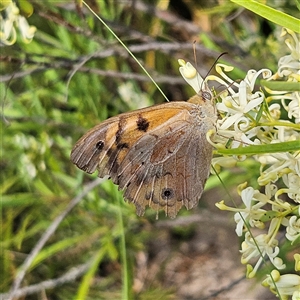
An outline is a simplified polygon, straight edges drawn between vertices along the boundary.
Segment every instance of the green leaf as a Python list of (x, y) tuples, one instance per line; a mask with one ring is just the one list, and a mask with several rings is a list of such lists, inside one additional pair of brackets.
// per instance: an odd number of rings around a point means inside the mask
[(0, 183), (0, 194), (2, 194), (2, 195), (8, 191), (17, 181), (18, 179), (15, 177), (11, 178), (9, 178), (5, 180), (4, 181), (1, 185)]
[(289, 152), (290, 151), (299, 151), (300, 149), (300, 141), (288, 141), (290, 142), (285, 142), (272, 144), (264, 145), (251, 145), (246, 147), (242, 147), (234, 149), (218, 149), (218, 153), (222, 154), (235, 155), (251, 155), (269, 153)]
[(21, 206), (28, 207), (37, 202), (41, 202), (41, 197), (36, 193), (27, 192), (23, 193), (19, 192), (21, 193), (17, 193), (5, 195), (2, 196), (1, 201), (2, 208), (11, 207), (19, 207)]
[(77, 292), (75, 299), (86, 299), (93, 279), (98, 270), (99, 266), (99, 265), (107, 253), (107, 248), (105, 247), (101, 247), (93, 258), (92, 263), (89, 269), (82, 279)]
[(292, 92), (296, 91), (300, 91), (300, 86), (299, 82), (294, 82), (278, 81), (274, 81), (260, 80), (260, 84), (265, 87), (270, 89), (274, 91), (288, 91)]
[(83, 242), (84, 240), (87, 236), (84, 234), (82, 235), (69, 238), (64, 238), (64, 239), (45, 248), (38, 254), (33, 262), (32, 261), (31, 269), (35, 267), (45, 260), (52, 256), (53, 256), (57, 253), (59, 253), (70, 247), (71, 247), (79, 243), (79, 242)]
[(247, 0), (249, 1), (241, 0), (230, 0), (233, 2), (239, 5), (272, 22), (281, 26), (289, 29), (295, 32), (300, 33), (300, 23), (299, 19), (295, 18), (280, 11), (272, 8), (256, 1), (254, 0)]

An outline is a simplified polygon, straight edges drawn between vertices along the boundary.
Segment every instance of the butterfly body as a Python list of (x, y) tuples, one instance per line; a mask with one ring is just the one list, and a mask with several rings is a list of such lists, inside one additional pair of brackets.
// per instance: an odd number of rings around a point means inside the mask
[(188, 209), (196, 206), (203, 191), (206, 180), (208, 178), (213, 149), (206, 139), (206, 133), (213, 128), (217, 118), (214, 108), (210, 101), (200, 94), (191, 98), (186, 102), (182, 101), (170, 102), (121, 114), (117, 116), (110, 118), (91, 129), (76, 143), (71, 154), (71, 160), (78, 167), (88, 173), (93, 173), (97, 168), (99, 177), (110, 176), (113, 182), (118, 185), (120, 190), (124, 190), (124, 198), (136, 205), (138, 215), (143, 215), (147, 205), (156, 210), (163, 209), (169, 217), (174, 218), (183, 205)]

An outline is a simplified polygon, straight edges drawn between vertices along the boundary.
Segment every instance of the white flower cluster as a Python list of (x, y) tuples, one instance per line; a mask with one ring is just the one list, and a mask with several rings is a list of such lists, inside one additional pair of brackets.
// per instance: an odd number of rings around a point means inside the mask
[(20, 10), (13, 1), (5, 1), (8, 2), (4, 6), (5, 10), (1, 11), (0, 18), (0, 45), (11, 45), (15, 43), (17, 39), (17, 33), (16, 28), (18, 28), (22, 36), (22, 40), (26, 43), (30, 43), (36, 31), (36, 26), (30, 26), (27, 21), (25, 17), (20, 15)]
[[(236, 231), (238, 236), (244, 236), (241, 252), (241, 262), (247, 265), (247, 277), (251, 278), (255, 276), (258, 269), (268, 259), (275, 269), (268, 275), (262, 284), (283, 299), (287, 299), (291, 296), (293, 300), (300, 299), (300, 275), (294, 274), (287, 274), (286, 265), (280, 256), (280, 248), (284, 243), (286, 248), (300, 244), (300, 81), (300, 45), (298, 37), (292, 32), (286, 29), (282, 33), (289, 36), (286, 42), (292, 54), (283, 57), (279, 60), (277, 72), (273, 75), (269, 69), (263, 69), (259, 71), (250, 70), (244, 79), (238, 83), (229, 78), (225, 72), (231, 71), (232, 67), (220, 64), (216, 65), (216, 69), (222, 78), (215, 76), (208, 76), (207, 80), (214, 80), (226, 86), (226, 91), (217, 96), (221, 100), (215, 105), (222, 117), (216, 124), (217, 133), (214, 137), (214, 146), (218, 149), (223, 149), (227, 140), (232, 138), (231, 149), (240, 148), (245, 149), (250, 145), (267, 146), (265, 153), (257, 152), (254, 157), (260, 164), (260, 175), (257, 179), (257, 184), (262, 187), (259, 191), (245, 183), (239, 185), (238, 191), (244, 204), (244, 208), (235, 208), (225, 205), (223, 201), (216, 204), (221, 210), (228, 210), (236, 212), (234, 218), (237, 224)], [(268, 81), (281, 80), (281, 82), (290, 82), (297, 83), (298, 88), (294, 91), (274, 91), (267, 89), (269, 96), (265, 96), (261, 87), (257, 92), (255, 85), (257, 79), (260, 75)], [(235, 161), (240, 161), (246, 159), (246, 154), (239, 155), (225, 156), (213, 158), (212, 164), (216, 171), (225, 166), (233, 166)], [(193, 67), (189, 63), (185, 65), (181, 59), (181, 66), (180, 70), (186, 81), (198, 92), (202, 84), (203, 79), (199, 80), (199, 74), (191, 79), (183, 73), (183, 68), (188, 68), (191, 75)], [(300, 252), (294, 255), (295, 265), (295, 272), (300, 272)], [(284, 228), (286, 240), (279, 242), (279, 228)], [(250, 229), (254, 227), (264, 232), (254, 235)], [(276, 153), (271, 150), (272, 146), (283, 145)], [(292, 145), (292, 149), (286, 150), (284, 145)], [(280, 271), (286, 273), (281, 276)]]

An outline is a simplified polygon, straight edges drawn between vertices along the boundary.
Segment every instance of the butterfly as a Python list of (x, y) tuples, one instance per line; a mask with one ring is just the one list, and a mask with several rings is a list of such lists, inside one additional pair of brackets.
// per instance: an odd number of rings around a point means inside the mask
[(71, 160), (78, 168), (90, 174), (97, 170), (100, 178), (107, 176), (124, 192), (123, 197), (136, 206), (137, 215), (142, 216), (147, 205), (158, 212), (162, 208), (170, 218), (175, 218), (183, 204), (188, 210), (196, 206), (203, 192), (205, 183), (209, 175), (213, 149), (212, 145), (206, 140), (206, 133), (215, 127), (217, 116), (212, 100), (213, 95), (205, 82), (203, 88), (187, 101), (174, 101), (148, 107), (120, 114), (110, 118), (91, 129), (77, 141), (71, 153)]

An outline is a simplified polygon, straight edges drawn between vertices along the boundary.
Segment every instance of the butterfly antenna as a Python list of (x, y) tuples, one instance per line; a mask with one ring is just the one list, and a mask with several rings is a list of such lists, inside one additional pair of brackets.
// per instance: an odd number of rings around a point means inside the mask
[[(228, 52), (224, 52), (220, 54), (215, 61), (211, 67), (208, 71), (204, 78), (204, 79), (201, 85), (201, 89), (202, 89), (202, 85), (205, 80), (208, 76), (214, 67), (217, 63), (218, 61), (223, 55), (228, 54)], [(197, 62), (196, 49), (196, 42), (198, 41), (194, 40), (193, 45), (193, 49), (194, 59), (196, 70), (198, 70)]]
[(228, 52), (224, 52), (220, 54), (215, 61), (211, 67), (208, 71), (204, 78), (204, 79), (207, 78), (210, 73), (214, 67), (217, 63), (218, 61), (223, 55), (228, 54)]
[[(202, 90), (204, 82), (205, 82), (205, 80), (208, 76), (214, 67), (217, 63), (220, 58), (221, 57), (226, 54), (229, 54), (226, 52), (224, 52), (220, 54), (215, 61), (208, 71), (203, 80), (201, 84), (201, 86), (200, 90)], [(194, 56), (195, 54), (195, 47), (194, 49)], [(196, 65), (196, 69), (198, 69), (197, 67), (197, 63)]]
[(196, 40), (194, 40), (193, 45), (193, 49), (194, 59), (196, 70), (198, 70), (197, 62), (196, 47)]

